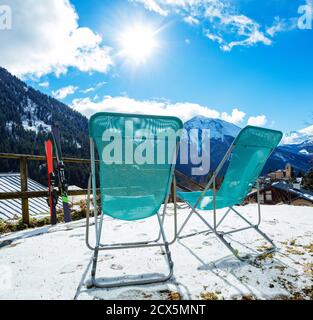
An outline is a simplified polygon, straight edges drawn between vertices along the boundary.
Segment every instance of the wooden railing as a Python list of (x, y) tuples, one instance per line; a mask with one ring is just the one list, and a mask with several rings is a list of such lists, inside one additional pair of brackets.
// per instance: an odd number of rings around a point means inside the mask
[[(6, 159), (15, 160), (19, 161), (20, 170), (21, 188), (20, 192), (10, 192), (0, 193), (0, 200), (8, 200), (21, 199), (22, 203), (22, 215), (23, 223), (29, 225), (30, 221), (29, 208), (29, 199), (38, 198), (48, 198), (49, 194), (48, 191), (28, 191), (28, 161), (38, 161), (42, 162), (46, 161), (46, 157), (44, 156), (13, 154), (0, 153), (0, 159)], [(178, 183), (177, 186), (185, 191), (200, 191), (204, 189), (201, 185), (191, 179), (180, 172), (175, 170), (176, 177), (182, 180), (187, 181), (187, 185)], [(86, 159), (68, 158), (63, 158), (64, 163), (81, 164), (89, 164), (92, 162)], [(76, 196), (87, 195), (89, 190), (84, 189), (82, 190), (70, 190), (68, 193), (69, 196)], [(100, 163), (97, 160), (96, 163)]]
[[(46, 161), (46, 157), (44, 156), (13, 154), (0, 153), (0, 159), (5, 159), (18, 160), (20, 169), (21, 189), (19, 192), (10, 192), (0, 193), (0, 200), (4, 200), (21, 199), (22, 203), (22, 215), (23, 223), (29, 225), (30, 221), (29, 208), (29, 199), (36, 198), (49, 197), (48, 191), (28, 191), (28, 161)], [(90, 164), (90, 160), (84, 159), (69, 158), (65, 158), (63, 163), (86, 164)], [(74, 196), (87, 195), (88, 190), (84, 189), (85, 190), (72, 190), (68, 192), (69, 196)]]

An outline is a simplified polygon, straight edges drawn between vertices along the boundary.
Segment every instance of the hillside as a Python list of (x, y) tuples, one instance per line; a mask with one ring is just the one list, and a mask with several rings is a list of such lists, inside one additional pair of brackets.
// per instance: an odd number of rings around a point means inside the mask
[[(0, 134), (1, 138), (0, 143), (0, 152), (42, 155), (44, 154), (44, 141), (48, 138), (52, 123), (58, 123), (62, 134), (62, 145), (64, 156), (81, 157), (85, 158), (89, 156), (88, 125), (87, 118), (64, 104), (28, 86), (24, 82), (13, 76), (3, 68), (0, 68)], [(67, 172), (71, 184), (82, 186), (86, 184), (86, 176), (87, 172), (86, 168), (77, 169), (77, 167), (67, 166)], [(45, 170), (38, 168), (38, 163), (29, 163), (29, 173), (32, 178), (42, 183), (46, 183), (46, 177)], [(11, 161), (1, 160), (1, 172), (7, 172), (11, 171), (18, 172), (18, 163)]]

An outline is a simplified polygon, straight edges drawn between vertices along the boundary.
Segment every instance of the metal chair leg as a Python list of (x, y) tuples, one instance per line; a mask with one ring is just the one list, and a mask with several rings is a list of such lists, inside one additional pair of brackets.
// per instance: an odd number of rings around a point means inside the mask
[[(267, 254), (275, 252), (277, 248), (273, 240), (268, 237), (264, 232), (259, 229), (259, 226), (261, 219), (260, 207), (258, 211), (259, 213), (259, 224), (255, 225), (253, 224), (236, 210), (232, 207), (230, 207), (221, 220), (217, 224), (216, 219), (213, 227), (207, 222), (205, 218), (202, 217), (196, 209), (193, 209), (185, 221), (183, 225), (178, 233), (178, 239), (183, 239), (197, 235), (205, 233), (211, 233), (215, 234), (218, 238), (239, 260), (243, 261), (247, 261), (248, 258), (240, 256), (239, 251), (232, 246), (225, 238), (225, 236), (234, 233), (250, 229), (254, 229), (257, 232), (266, 240), (271, 244), (271, 248), (270, 248), (265, 252), (258, 255), (255, 257), (257, 258), (265, 253)], [(219, 229), (218, 228), (229, 214), (232, 210), (236, 214), (250, 226), (246, 227), (226, 232), (216, 230)], [(200, 218), (200, 219), (210, 230), (195, 233), (182, 236), (179, 235), (186, 225), (190, 219), (193, 214)]]
[[(99, 288), (112, 288), (128, 286), (137, 285), (143, 285), (156, 283), (160, 283), (168, 281), (173, 275), (173, 271), (174, 265), (171, 257), (171, 253), (169, 249), (169, 244), (166, 240), (165, 234), (161, 220), (160, 216), (158, 214), (158, 219), (161, 231), (161, 234), (164, 244), (166, 256), (169, 269), (169, 273), (163, 277), (156, 278), (152, 278), (137, 280), (132, 280), (128, 281), (125, 279), (124, 281), (116, 282), (100, 283), (96, 277), (96, 273), (98, 260), (99, 250), (100, 235), (98, 239), (98, 243), (95, 249), (94, 254), (92, 270), (92, 275), (91, 273), (92, 279), (92, 286)], [(148, 246), (142, 245), (141, 247), (144, 248)], [(130, 247), (126, 246), (124, 249), (128, 249)], [(99, 227), (99, 231), (101, 232), (101, 227)], [(116, 248), (110, 248), (113, 250)]]

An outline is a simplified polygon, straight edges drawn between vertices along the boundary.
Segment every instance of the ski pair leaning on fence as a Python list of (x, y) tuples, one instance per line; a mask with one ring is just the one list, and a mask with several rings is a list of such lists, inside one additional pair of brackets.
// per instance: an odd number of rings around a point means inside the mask
[[(151, 150), (156, 148), (160, 134), (164, 133), (168, 130), (177, 132), (183, 129), (183, 123), (178, 118), (170, 117), (107, 113), (99, 113), (90, 118), (89, 131), (91, 147), (91, 174), (88, 185), (88, 196), (86, 234), (86, 245), (94, 252), (91, 276), (92, 286), (106, 288), (130, 285), (146, 284), (166, 281), (172, 277), (174, 266), (169, 248), (178, 238), (189, 237), (198, 234), (181, 235), (183, 230), (192, 216), (198, 216), (209, 229), (204, 231), (214, 233), (222, 243), (237, 257), (243, 261), (244, 257), (225, 240), (224, 235), (249, 229), (253, 229), (272, 245), (269, 251), (275, 250), (275, 246), (272, 240), (258, 228), (261, 222), (261, 207), (258, 201), (258, 222), (254, 225), (236, 209), (234, 205), (240, 205), (256, 183), (269, 157), (282, 138), (282, 133), (277, 131), (249, 126), (243, 129), (231, 146), (203, 192), (178, 193), (179, 198), (190, 206), (190, 214), (178, 230), (176, 194), (175, 165), (181, 136), (176, 135), (174, 140), (164, 144), (164, 155), (168, 155), (168, 161), (151, 163), (130, 163), (126, 161), (128, 155), (122, 154), (117, 162), (108, 161), (104, 158), (107, 154), (104, 150), (116, 139), (120, 139), (116, 143), (121, 146), (131, 139), (135, 147), (130, 149), (134, 152), (138, 151), (138, 145), (149, 146)], [(167, 275), (153, 276), (146, 275), (130, 276), (114, 282), (107, 279), (100, 282), (96, 277), (98, 258), (100, 251), (142, 248), (160, 247), (164, 248), (169, 271)], [(156, 240), (138, 242), (105, 244), (101, 242), (104, 214), (118, 220), (133, 221), (144, 219), (156, 216), (159, 227), (159, 235)], [(98, 210), (98, 203), (94, 201), (96, 244), (90, 245), (89, 236), (91, 189), (93, 198), (97, 200), (97, 174), (95, 156), (96, 150), (100, 159), (100, 184), (101, 210)], [(174, 203), (174, 238), (168, 242), (164, 229), (164, 221), (169, 201), (171, 190)], [(227, 232), (220, 231), (223, 222), (231, 212), (247, 223), (247, 227)], [(138, 137), (142, 131), (148, 129), (151, 134), (144, 137), (144, 142), (127, 135), (125, 129), (126, 121), (133, 121), (135, 132), (139, 132)], [(221, 188), (216, 190), (216, 179), (218, 174), (227, 162), (229, 163)], [(198, 211), (213, 211), (214, 222), (212, 226)], [(109, 139), (102, 139), (107, 131), (120, 133)], [(217, 209), (228, 209), (218, 222)], [(159, 210), (164, 203), (162, 214)], [(145, 148), (139, 150), (145, 153)]]
[(71, 212), (67, 193), (68, 191), (68, 187), (65, 175), (64, 165), (62, 156), (61, 141), (60, 132), (58, 126), (53, 126), (52, 131), (53, 141), (49, 140), (45, 142), (46, 157), (48, 177), (48, 184), (49, 196), (48, 203), (50, 210), (51, 224), (56, 226), (57, 222), (57, 215), (58, 193), (55, 186), (56, 182), (56, 176), (54, 170), (53, 147), (55, 147), (57, 171), (58, 178), (59, 190), (62, 198), (64, 217), (65, 224), (71, 222)]

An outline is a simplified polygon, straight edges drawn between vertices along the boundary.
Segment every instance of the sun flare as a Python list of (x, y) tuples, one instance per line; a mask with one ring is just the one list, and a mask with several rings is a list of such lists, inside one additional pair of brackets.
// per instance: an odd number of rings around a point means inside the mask
[(130, 59), (137, 63), (145, 63), (148, 58), (154, 51), (157, 47), (156, 33), (152, 29), (147, 26), (142, 25), (138, 25), (128, 29), (124, 32), (120, 38), (120, 44), (122, 49), (121, 54), (124, 58)]

